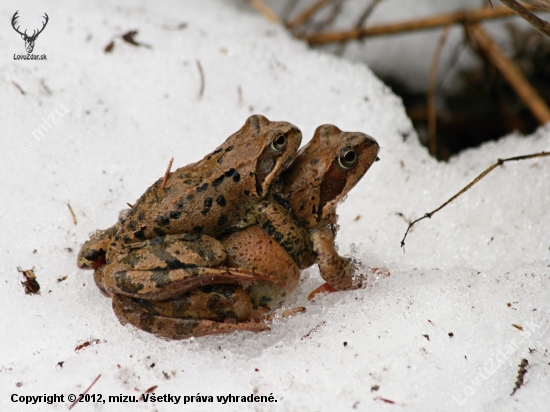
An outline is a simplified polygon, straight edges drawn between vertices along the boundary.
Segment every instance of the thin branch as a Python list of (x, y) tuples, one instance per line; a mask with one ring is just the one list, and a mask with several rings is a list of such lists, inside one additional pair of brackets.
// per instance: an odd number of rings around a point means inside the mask
[(436, 209), (432, 211), (427, 213), (421, 218), (417, 219), (410, 223), (404, 236), (401, 242), (401, 247), (405, 247), (405, 240), (409, 232), (414, 225), (423, 219), (430, 218), (436, 213), (453, 201), (468, 190), (474, 185), (488, 174), (497, 167), (502, 165), (507, 162), (531, 159), (534, 158), (550, 156), (550, 152), (542, 152), (540, 153), (527, 155), (508, 158), (504, 159), (498, 159), (496, 163), (491, 166), (484, 171), (471, 182), (456, 194)]
[(396, 23), (382, 24), (375, 26), (351, 30), (326, 32), (313, 34), (305, 37), (310, 45), (317, 44), (324, 44), (345, 41), (369, 36), (386, 35), (429, 29), (445, 26), (452, 24), (470, 22), (489, 19), (508, 17), (514, 15), (513, 11), (506, 7), (493, 8), (487, 7), (481, 8), (469, 11), (459, 11), (451, 13), (437, 15), (419, 19)]
[[(359, 29), (364, 26), (366, 21), (371, 14), (379, 3), (384, 0), (371, 0), (371, 1), (360, 16), (356, 23), (354, 27), (357, 29)], [(341, 42), (339, 47), (335, 54), (339, 56), (342, 56), (348, 43), (346, 42)]]
[(262, 0), (248, 0), (252, 7), (253, 7), (267, 19), (272, 22), (275, 23), (280, 23), (280, 19), (279, 18), (267, 4)]
[(530, 5), (534, 7), (539, 10), (550, 12), (550, 1), (546, 0), (521, 0), (522, 2)]
[(287, 0), (287, 1), (281, 13), (281, 18), (282, 20), (287, 22), (290, 15), (293, 12), (299, 1), (300, 0)]
[(530, 23), (534, 27), (543, 34), (550, 37), (550, 24), (529, 11), (527, 8), (515, 0), (501, 0), (502, 4), (503, 3), (511, 9), (518, 15)]
[(333, 0), (319, 0), (314, 3), (308, 7), (296, 17), (287, 23), (287, 27), (290, 29), (294, 29), (304, 23), (308, 20), (319, 10), (332, 1)]
[(429, 154), (436, 158), (437, 146), (437, 134), (436, 127), (437, 125), (435, 103), (435, 94), (437, 74), (441, 52), (452, 27), (450, 23), (441, 35), (433, 55), (429, 77), (429, 81), (427, 93), (427, 104), (428, 126), (428, 140)]
[(487, 56), (513, 88), (518, 96), (529, 109), (540, 124), (544, 124), (550, 121), (550, 109), (544, 100), (531, 85), (514, 62), (505, 55), (498, 45), (495, 44), (487, 33), (478, 23), (466, 25), (466, 28), (469, 34), (476, 42), (479, 47)]

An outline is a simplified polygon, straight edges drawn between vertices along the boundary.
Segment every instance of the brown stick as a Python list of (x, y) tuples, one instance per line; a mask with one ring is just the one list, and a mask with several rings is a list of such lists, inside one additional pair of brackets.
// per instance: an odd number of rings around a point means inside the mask
[(518, 15), (527, 21), (540, 32), (546, 36), (550, 37), (550, 24), (547, 22), (541, 19), (534, 14), (530, 12), (527, 8), (518, 2), (514, 0), (501, 0), (501, 2), (508, 6), (511, 9)]
[(437, 124), (435, 104), (435, 94), (437, 73), (440, 55), (449, 33), (452, 26), (450, 23), (442, 33), (433, 55), (429, 77), (429, 81), (427, 93), (428, 132), (428, 142), (429, 152), (432, 157), (436, 157), (437, 149), (437, 129), (436, 131)]
[(419, 19), (396, 23), (382, 24), (370, 27), (340, 31), (336, 31), (313, 34), (305, 37), (310, 45), (345, 41), (368, 36), (387, 35), (435, 28), (445, 26), (452, 24), (506, 17), (514, 15), (513, 11), (506, 7), (498, 7), (493, 9), (489, 7), (482, 8), (469, 11), (459, 11), (451, 13), (437, 15)]
[(265, 18), (274, 23), (280, 23), (280, 19), (278, 17), (268, 5), (262, 0), (248, 0), (252, 7), (253, 7), (265, 17)]
[(174, 159), (173, 156), (170, 161), (164, 176), (161, 186), (161, 190), (164, 190), (169, 176)]
[(411, 228), (417, 223), (422, 220), (427, 218), (431, 218), (432, 216), (450, 203), (468, 190), (479, 181), (497, 167), (502, 165), (507, 162), (525, 160), (533, 158), (550, 156), (550, 152), (543, 152), (539, 153), (502, 159), (498, 159), (496, 163), (491, 166), (484, 171), (471, 182), (456, 194), (436, 209), (432, 211), (427, 213), (421, 218), (417, 219), (410, 223), (404, 236), (401, 242), (401, 247), (405, 247), (405, 240)]
[(484, 29), (478, 23), (466, 25), (469, 34), (476, 42), (479, 47), (488, 57), (505, 78), (532, 113), (539, 123), (544, 124), (550, 121), (550, 110), (546, 103), (528, 81), (512, 60), (507, 57), (503, 52), (492, 40)]
[(332, 0), (318, 0), (307, 8), (297, 16), (293, 19), (288, 22), (286, 26), (290, 29), (293, 29), (301, 25), (312, 17), (316, 12), (322, 8)]

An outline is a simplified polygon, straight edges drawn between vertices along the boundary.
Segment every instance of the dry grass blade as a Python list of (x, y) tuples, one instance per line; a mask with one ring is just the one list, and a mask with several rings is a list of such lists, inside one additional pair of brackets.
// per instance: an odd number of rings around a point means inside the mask
[(451, 23), (442, 33), (433, 55), (429, 77), (429, 81), (427, 93), (428, 130), (428, 140), (429, 154), (436, 158), (437, 148), (437, 132), (436, 128), (437, 124), (436, 118), (435, 97), (436, 81), (440, 55), (449, 33), (452, 27)]
[[(341, 31), (326, 32), (313, 34), (305, 37), (310, 45), (317, 44), (324, 44), (345, 41), (369, 36), (386, 35), (436, 28), (458, 23), (473, 22), (481, 20), (508, 17), (514, 15), (513, 11), (506, 7), (498, 7), (493, 9), (489, 7), (485, 7), (468, 11), (459, 11), (451, 13), (437, 15), (419, 19), (396, 23), (382, 24), (370, 27)], [(532, 9), (531, 5), (528, 9)]]
[(293, 29), (301, 25), (311, 18), (311, 17), (326, 5), (332, 1), (330, 0), (319, 0), (307, 7), (307, 8), (297, 16), (286, 24), (289, 29)]
[(196, 62), (200, 77), (200, 87), (199, 92), (197, 98), (199, 100), (201, 99), (204, 93), (205, 83), (205, 78), (203, 69), (201, 64), (199, 60), (196, 61)]
[(161, 186), (161, 190), (164, 190), (169, 176), (174, 159), (174, 157), (172, 157), (169, 163), (162, 182)]
[(79, 401), (80, 401), (82, 397), (88, 393), (88, 392), (99, 379), (101, 376), (101, 374), (99, 374), (87, 389), (83, 392), (81, 396), (79, 395), (75, 401), (73, 402), (69, 408), (70, 411)]
[(401, 247), (404, 247), (406, 238), (410, 230), (415, 224), (424, 219), (430, 218), (435, 214), (468, 190), (493, 170), (497, 167), (502, 165), (507, 162), (531, 159), (534, 158), (550, 156), (550, 152), (541, 152), (541, 153), (519, 156), (503, 159), (498, 159), (496, 163), (491, 166), (484, 171), (471, 182), (456, 194), (439, 207), (432, 211), (427, 213), (422, 217), (410, 223), (403, 238), (401, 242)]
[(527, 8), (515, 0), (501, 0), (501, 2), (508, 6), (512, 10), (518, 15), (530, 23), (534, 27), (538, 30), (543, 34), (550, 37), (550, 24), (529, 11)]
[(248, 0), (252, 7), (253, 7), (267, 19), (272, 22), (275, 23), (280, 23), (280, 19), (267, 4), (262, 0)]
[(68, 202), (67, 205), (72, 216), (74, 224), (77, 225), (77, 219), (76, 215), (71, 206)]
[(550, 121), (550, 110), (545, 101), (531, 85), (513, 61), (506, 56), (503, 52), (492, 40), (485, 30), (478, 24), (471, 24), (466, 26), (468, 34), (473, 38), (478, 46), (497, 68), (515, 91), (518, 96), (530, 110), (539, 123), (544, 124)]

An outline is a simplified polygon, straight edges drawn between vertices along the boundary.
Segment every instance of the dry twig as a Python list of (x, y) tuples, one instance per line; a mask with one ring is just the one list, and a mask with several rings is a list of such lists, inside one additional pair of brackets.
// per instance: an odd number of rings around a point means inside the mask
[(161, 190), (164, 190), (169, 176), (174, 159), (174, 157), (172, 157), (170, 161), (164, 176), (161, 186)]
[(544, 124), (550, 121), (550, 109), (542, 98), (531, 85), (513, 61), (506, 56), (503, 52), (492, 40), (484, 29), (478, 24), (470, 24), (466, 26), (468, 34), (474, 39), (479, 47), (497, 68), (512, 87), (520, 98), (529, 109), (540, 124)]
[[(384, 0), (371, 0), (371, 1), (360, 16), (356, 23), (354, 27), (358, 29), (364, 26), (365, 22), (372, 13), (377, 5)], [(342, 41), (336, 53), (338, 56), (342, 56), (348, 43)]]
[(318, 0), (307, 8), (297, 16), (286, 24), (289, 29), (293, 29), (301, 25), (311, 18), (314, 14), (328, 4), (332, 0)]
[(421, 218), (417, 219), (410, 223), (404, 236), (401, 242), (401, 247), (404, 247), (407, 235), (413, 226), (420, 221), (427, 218), (431, 218), (435, 214), (468, 190), (474, 185), (488, 174), (497, 167), (502, 165), (507, 162), (531, 159), (534, 158), (550, 156), (550, 152), (543, 152), (539, 153), (527, 155), (508, 158), (504, 159), (498, 159), (496, 163), (491, 166), (484, 171), (471, 182), (456, 194), (439, 207), (432, 211), (427, 213)]
[(437, 133), (436, 129), (437, 123), (436, 119), (435, 98), (436, 81), (440, 55), (449, 33), (452, 27), (451, 23), (443, 32), (440, 38), (433, 55), (429, 77), (429, 81), (427, 93), (427, 103), (428, 125), (428, 140), (429, 154), (436, 158), (437, 146)]
[[(507, 7), (498, 7), (493, 9), (489, 7), (484, 7), (478, 9), (467, 11), (459, 11), (451, 13), (437, 15), (419, 19), (396, 23), (382, 24), (370, 27), (340, 31), (336, 31), (313, 34), (305, 37), (310, 45), (317, 44), (325, 44), (335, 42), (340, 42), (369, 36), (386, 35), (436, 28), (458, 23), (473, 22), (481, 20), (499, 18), (512, 16), (515, 13)], [(533, 9), (530, 5), (528, 9)]]
[(272, 22), (275, 23), (280, 23), (280, 19), (279, 18), (267, 4), (262, 0), (248, 0), (252, 7), (253, 7), (267, 19)]
[(534, 7), (539, 10), (546, 11), (550, 12), (550, 1), (546, 0), (522, 0), (522, 2), (530, 5)]
[[(550, 24), (529, 11), (530, 10), (515, 0), (500, 0), (518, 15), (530, 23), (534, 27), (543, 34), (550, 37)], [(549, 7), (547, 3), (547, 8)]]

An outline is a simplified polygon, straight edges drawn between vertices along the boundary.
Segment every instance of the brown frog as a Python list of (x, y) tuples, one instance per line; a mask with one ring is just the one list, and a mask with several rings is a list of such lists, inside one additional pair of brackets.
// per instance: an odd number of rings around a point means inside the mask
[(301, 141), (301, 131), (288, 122), (271, 122), (260, 114), (250, 117), (239, 131), (232, 135), (219, 147), (200, 161), (181, 168), (170, 174), (164, 187), (161, 178), (153, 184), (113, 227), (95, 234), (83, 245), (76, 264), (83, 269), (95, 269), (94, 278), (99, 287), (107, 294), (120, 294), (152, 300), (168, 299), (200, 285), (219, 283), (249, 283), (257, 279), (279, 282), (271, 276), (244, 269), (229, 271), (219, 266), (227, 259), (223, 246), (214, 238), (239, 230), (256, 223), (259, 202), (268, 195), (270, 186), (294, 158)]
[(330, 285), (339, 289), (349, 289), (360, 286), (360, 279), (354, 280), (350, 259), (339, 257), (334, 244), (336, 215), (335, 210), (337, 204), (359, 180), (377, 158), (379, 147), (375, 140), (362, 133), (343, 132), (333, 125), (323, 125), (317, 129), (313, 138), (299, 153), (293, 164), (282, 176), (287, 199), (273, 192), (268, 201), (260, 204), (258, 219), (259, 224), (221, 238), (227, 257), (224, 265), (241, 270), (248, 269), (270, 275), (281, 283), (257, 281), (245, 289), (237, 285), (220, 285), (197, 288), (175, 299), (161, 302), (118, 296), (113, 297), (113, 307), (120, 320), (157, 335), (177, 339), (242, 330), (258, 332), (270, 329), (261, 320), (270, 320), (263, 313), (280, 302), (297, 287), (299, 279), (299, 270), (317, 262), (323, 277)]

